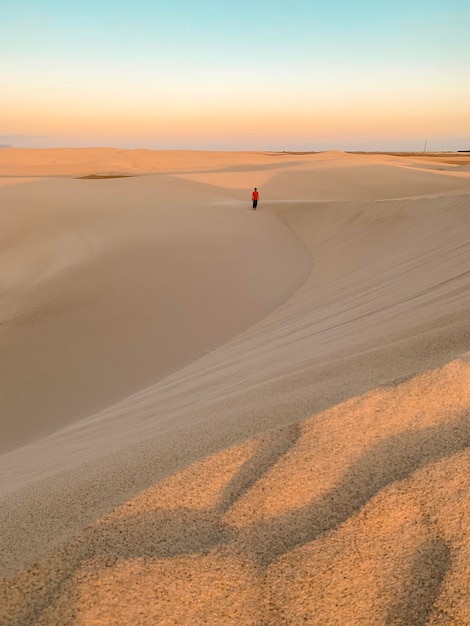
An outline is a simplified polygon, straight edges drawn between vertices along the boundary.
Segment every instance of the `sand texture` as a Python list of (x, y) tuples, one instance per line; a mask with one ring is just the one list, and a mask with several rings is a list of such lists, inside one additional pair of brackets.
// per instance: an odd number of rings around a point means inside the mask
[[(470, 157), (461, 156), (239, 153), (5, 149), (0, 152), (0, 390), (1, 405), (0, 477), (0, 625), (160, 625), (469, 626), (470, 610)], [(258, 211), (251, 211), (250, 194), (255, 185), (261, 190)]]

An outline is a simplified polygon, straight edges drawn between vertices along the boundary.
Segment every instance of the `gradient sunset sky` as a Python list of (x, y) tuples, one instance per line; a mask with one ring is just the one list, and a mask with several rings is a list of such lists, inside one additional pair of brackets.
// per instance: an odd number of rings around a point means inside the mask
[(79, 0), (0, 0), (0, 143), (18, 147), (109, 146), (128, 148), (303, 150), (343, 149), (348, 150), (422, 150), (426, 138), (429, 150), (470, 149), (470, 0), (248, 0)]

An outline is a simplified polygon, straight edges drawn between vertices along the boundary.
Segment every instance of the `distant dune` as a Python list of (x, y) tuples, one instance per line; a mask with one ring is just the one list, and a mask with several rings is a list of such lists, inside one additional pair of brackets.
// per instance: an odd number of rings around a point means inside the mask
[[(125, 151), (106, 149), (6, 150), (0, 155), (0, 393), (3, 417), (0, 455), (1, 625), (97, 624), (332, 625), (461, 625), (470, 623), (470, 246), (470, 156), (373, 154)], [(251, 189), (261, 190), (258, 211), (251, 211)]]

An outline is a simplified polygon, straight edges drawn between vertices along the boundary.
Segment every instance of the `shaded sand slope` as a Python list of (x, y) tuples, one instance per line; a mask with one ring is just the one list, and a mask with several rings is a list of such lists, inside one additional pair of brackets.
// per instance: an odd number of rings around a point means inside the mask
[[(470, 349), (470, 176), (408, 167), (406, 160), (334, 155), (317, 155), (288, 167), (260, 169), (249, 155), (230, 172), (225, 157), (218, 171), (118, 181), (58, 181), (89, 185), (148, 184), (154, 196), (161, 183), (188, 190), (187, 199), (203, 194), (203, 209), (240, 216), (240, 228), (261, 237), (268, 224), (277, 229), (297, 263), (288, 279), (298, 281), (295, 292), (259, 321), (211, 351), (109, 408), (72, 424), (64, 414), (61, 431), (0, 456), (1, 491), (0, 529), (4, 542), (2, 568), (3, 620), (10, 624), (297, 624), (467, 624), (469, 609), (464, 583), (469, 567), (468, 500), (470, 375), (467, 353)], [(242, 201), (257, 174), (264, 176), (260, 212), (250, 212)], [(251, 297), (237, 302), (236, 316), (251, 307)], [(275, 283), (284, 252), (271, 267), (270, 280)], [(304, 250), (309, 250), (312, 266), (306, 277)]]
[(51, 555), (3, 583), (2, 623), (25, 624), (237, 624), (397, 625), (467, 624), (470, 616), (468, 577), (470, 573), (470, 486), (468, 481), (470, 433), (470, 363), (463, 359), (417, 377), (354, 398), (301, 423), (275, 430), (205, 459), (151, 487), (84, 530)]
[(160, 177), (100, 181), (48, 180), (0, 188), (0, 280), (2, 285), (0, 319), (0, 391), (4, 421), (0, 450), (14, 448), (104, 407), (174, 371), (254, 323), (288, 297), (302, 283), (311, 266), (310, 256), (288, 229), (268, 215), (260, 215), (254, 223), (247, 214), (219, 204), (222, 197), (197, 184)]

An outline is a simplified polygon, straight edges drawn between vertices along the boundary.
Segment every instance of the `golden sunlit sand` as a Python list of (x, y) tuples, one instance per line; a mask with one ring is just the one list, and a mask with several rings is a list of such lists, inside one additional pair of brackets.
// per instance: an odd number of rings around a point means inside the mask
[[(330, 152), (316, 154), (128, 151), (108, 149), (32, 150), (5, 149), (0, 152), (0, 396), (2, 400), (0, 624), (10, 625), (283, 625), (360, 626), (371, 625), (462, 626), (470, 623), (470, 161), (469, 155), (383, 155)], [(251, 211), (250, 194), (255, 185), (261, 191), (258, 211)]]

